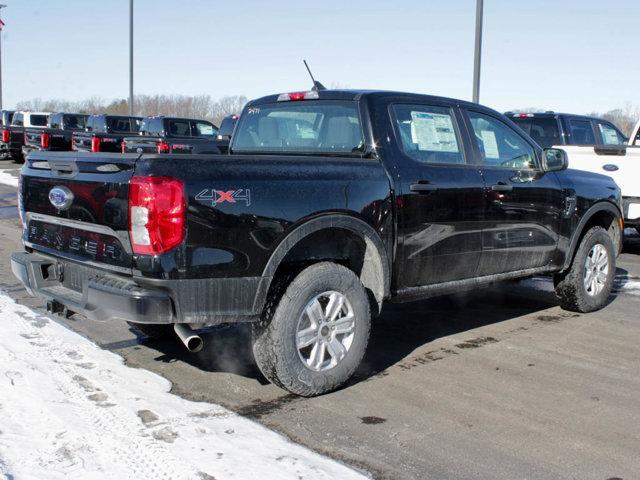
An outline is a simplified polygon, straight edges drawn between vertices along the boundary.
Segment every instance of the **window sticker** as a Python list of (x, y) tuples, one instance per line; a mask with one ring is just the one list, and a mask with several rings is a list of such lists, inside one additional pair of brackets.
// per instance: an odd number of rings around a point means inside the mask
[(603, 143), (609, 145), (616, 145), (620, 143), (617, 133), (615, 130), (605, 125), (599, 124), (600, 129), (603, 137)]
[(453, 124), (450, 115), (412, 111), (411, 114), (412, 119), (411, 126), (411, 132), (412, 142), (418, 145), (419, 150), (446, 152), (459, 152)]
[(483, 143), (484, 149), (485, 158), (495, 159), (499, 159), (499, 151), (495, 134), (492, 130), (481, 130), (481, 138)]

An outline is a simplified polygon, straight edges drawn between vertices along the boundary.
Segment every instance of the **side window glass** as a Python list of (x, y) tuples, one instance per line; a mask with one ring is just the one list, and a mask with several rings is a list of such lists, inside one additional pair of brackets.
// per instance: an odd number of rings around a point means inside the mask
[(169, 134), (172, 136), (176, 136), (181, 137), (190, 136), (190, 125), (189, 121), (181, 120), (170, 120), (168, 125), (169, 129)]
[(626, 139), (614, 128), (607, 124), (602, 123), (598, 123), (599, 131), (602, 141), (603, 145), (622, 145), (626, 143)]
[(482, 164), (489, 166), (523, 170), (533, 170), (537, 168), (535, 150), (529, 143), (511, 128), (496, 118), (469, 110), (468, 114), (473, 130), (473, 135), (480, 151)]
[(204, 136), (213, 137), (217, 133), (217, 129), (211, 124), (207, 122), (192, 122), (193, 128), (193, 136), (199, 136), (197, 137)]
[(61, 128), (60, 123), (61, 118), (61, 114), (54, 114), (50, 116), (49, 127), (53, 129), (57, 129)]
[(451, 109), (447, 107), (416, 105), (394, 105), (397, 132), (400, 138), (399, 144), (406, 155), (419, 162), (439, 164), (464, 164), (465, 160), (461, 150), (459, 137), (455, 127), (455, 122)]
[(571, 131), (571, 144), (578, 145), (595, 145), (596, 143), (595, 137), (593, 133), (591, 122), (587, 120), (577, 120), (571, 119), (569, 123)]

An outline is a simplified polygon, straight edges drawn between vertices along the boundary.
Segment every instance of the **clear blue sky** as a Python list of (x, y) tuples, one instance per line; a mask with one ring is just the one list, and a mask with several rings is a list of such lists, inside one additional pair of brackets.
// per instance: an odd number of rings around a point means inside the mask
[[(471, 99), (475, 0), (326, 0), (322, 1), (212, 0), (135, 0), (135, 93), (209, 94), (215, 97), (240, 93), (252, 98), (271, 93), (306, 88), (311, 85), (300, 59), (307, 58), (316, 76), (327, 86), (402, 90)], [(627, 102), (640, 105), (640, 16), (637, 3), (630, 0), (485, 0), (485, 18), (481, 102), (500, 110), (530, 106), (574, 112), (603, 111), (623, 106)], [(4, 106), (11, 107), (18, 101), (39, 97), (77, 100), (93, 96), (109, 99), (128, 96), (128, 0), (2, 0), (9, 6), (1, 12), (6, 23), (2, 36)]]

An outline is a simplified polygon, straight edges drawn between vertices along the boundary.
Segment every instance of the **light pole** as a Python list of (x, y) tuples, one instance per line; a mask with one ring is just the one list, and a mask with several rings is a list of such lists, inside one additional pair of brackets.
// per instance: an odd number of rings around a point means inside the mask
[[(1, 65), (2, 65), (1, 44), (1, 35), (4, 24), (0, 18), (0, 111), (2, 108), (2, 69)], [(1, 9), (6, 7), (6, 5), (2, 4), (0, 4), (0, 11), (2, 10)]]
[(483, 0), (476, 0), (476, 14), (475, 37), (474, 65), (473, 82), (473, 103), (479, 103), (480, 80), (481, 64), (482, 37), (483, 17)]
[(133, 4), (134, 0), (130, 0), (129, 3), (129, 115), (132, 116), (134, 115), (134, 108), (133, 101), (134, 103), (133, 84)]

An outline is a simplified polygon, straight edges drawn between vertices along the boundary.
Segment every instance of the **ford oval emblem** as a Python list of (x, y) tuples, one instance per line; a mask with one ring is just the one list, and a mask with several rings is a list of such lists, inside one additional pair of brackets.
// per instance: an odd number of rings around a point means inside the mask
[(616, 171), (620, 168), (617, 165), (613, 164), (607, 164), (602, 167), (605, 171), (611, 172)]
[(67, 187), (61, 186), (56, 186), (50, 190), (48, 197), (50, 202), (56, 209), (60, 210), (64, 210), (68, 209), (71, 205), (74, 199), (74, 195)]

